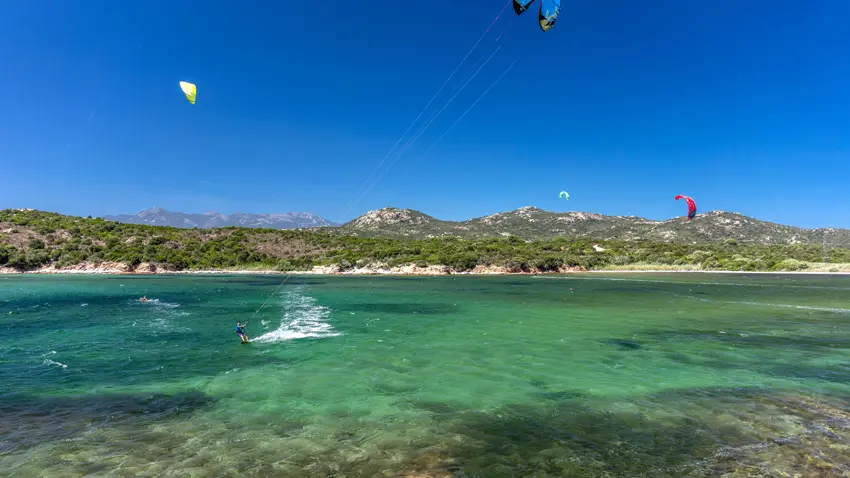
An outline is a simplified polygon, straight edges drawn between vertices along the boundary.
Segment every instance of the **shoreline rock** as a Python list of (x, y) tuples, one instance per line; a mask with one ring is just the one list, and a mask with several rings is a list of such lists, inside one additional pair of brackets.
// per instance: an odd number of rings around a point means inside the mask
[(468, 271), (458, 271), (444, 265), (430, 265), (422, 267), (415, 264), (409, 264), (391, 267), (380, 263), (360, 267), (344, 268), (337, 264), (322, 266), (315, 266), (310, 270), (289, 271), (263, 270), (169, 270), (152, 263), (141, 263), (134, 267), (120, 262), (91, 263), (85, 262), (79, 264), (58, 268), (54, 265), (47, 265), (35, 270), (23, 271), (7, 267), (0, 267), (0, 275), (23, 274), (89, 274), (134, 275), (185, 274), (286, 274), (309, 275), (405, 275), (428, 276), (457, 275), (515, 275), (558, 274), (580, 272), (587, 272), (586, 268), (563, 266), (556, 270), (544, 271), (535, 269), (521, 270), (512, 269), (502, 266), (489, 266), (479, 265)]
[(431, 265), (422, 267), (412, 264), (391, 267), (379, 263), (366, 266), (344, 268), (337, 264), (322, 266), (315, 266), (310, 270), (287, 271), (242, 269), (238, 270), (174, 270), (152, 263), (142, 263), (132, 267), (124, 263), (118, 262), (84, 263), (58, 268), (53, 265), (47, 265), (35, 270), (23, 271), (0, 265), (0, 275), (36, 274), (57, 275), (64, 274), (77, 275), (99, 274), (108, 275), (160, 275), (164, 274), (233, 275), (322, 275), (360, 276), (362, 275), (409, 276), (482, 275), (547, 275), (581, 273), (693, 273), (742, 274), (789, 274), (804, 275), (809, 274), (850, 275), (850, 272), (777, 271), (771, 272), (765, 271), (751, 272), (741, 271), (691, 270), (588, 270), (583, 267), (562, 266), (556, 270), (527, 269), (523, 270), (513, 269), (503, 266), (490, 266), (478, 265), (469, 271), (458, 271), (444, 265)]

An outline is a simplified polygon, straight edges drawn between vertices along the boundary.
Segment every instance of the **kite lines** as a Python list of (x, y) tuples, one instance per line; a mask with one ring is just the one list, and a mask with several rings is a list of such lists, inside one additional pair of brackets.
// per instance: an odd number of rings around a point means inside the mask
[[(463, 73), (460, 77), (463, 82), (446, 101), (422, 123), (412, 136), (407, 137), (426, 112), (445, 89), (485, 38), (491, 31), (513, 0), (509, 0), (502, 8), (438, 89), (382, 159), (366, 180), (349, 200), (343, 212), (342, 218), (367, 195), (394, 164), (405, 155), (408, 150), (428, 129), (431, 125), (452, 103), (501, 49), (502, 45), (497, 45), (490, 55), (463, 81)], [(437, 141), (427, 149), (430, 150), (479, 102), (514, 65), (519, 58), (516, 58), (501, 74), (449, 128)], [(384, 164), (392, 157), (394, 157), (383, 171), (378, 174)], [(504, 31), (499, 34), (494, 43), (498, 42), (504, 35)], [(473, 67), (479, 64), (480, 58)]]

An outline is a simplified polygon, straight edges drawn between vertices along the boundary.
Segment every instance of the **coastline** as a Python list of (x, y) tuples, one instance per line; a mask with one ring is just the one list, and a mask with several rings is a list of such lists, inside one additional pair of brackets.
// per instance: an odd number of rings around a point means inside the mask
[(258, 269), (184, 270), (167, 270), (145, 262), (133, 268), (121, 263), (103, 263), (98, 265), (92, 264), (83, 264), (62, 268), (48, 266), (28, 271), (21, 271), (6, 267), (0, 267), (0, 275), (63, 275), (230, 275), (350, 275), (421, 276), (472, 275), (527, 275), (587, 272), (585, 268), (564, 266), (555, 271), (512, 271), (505, 267), (497, 266), (477, 266), (471, 271), (457, 271), (448, 266), (433, 265), (421, 267), (412, 264), (392, 267), (381, 264), (342, 270), (338, 265), (322, 266), (315, 266), (310, 270), (301, 270), (285, 271)]
[(140, 264), (134, 268), (122, 263), (111, 263), (91, 264), (85, 263), (62, 268), (48, 266), (29, 271), (22, 271), (6, 267), (0, 267), (0, 275), (125, 275), (137, 276), (160, 275), (328, 275), (351, 276), (432, 276), (465, 275), (499, 276), (506, 275), (556, 275), (586, 273), (602, 274), (607, 273), (618, 274), (683, 273), (730, 274), (803, 275), (850, 275), (849, 271), (745, 271), (686, 269), (680, 267), (645, 269), (606, 269), (588, 270), (582, 267), (563, 267), (552, 271), (533, 270), (517, 271), (501, 266), (477, 266), (471, 271), (458, 271), (446, 266), (433, 265), (424, 267), (414, 265), (396, 266), (377, 265), (343, 270), (338, 266), (316, 266), (309, 270), (283, 271), (262, 269), (178, 270), (167, 270), (148, 263)]

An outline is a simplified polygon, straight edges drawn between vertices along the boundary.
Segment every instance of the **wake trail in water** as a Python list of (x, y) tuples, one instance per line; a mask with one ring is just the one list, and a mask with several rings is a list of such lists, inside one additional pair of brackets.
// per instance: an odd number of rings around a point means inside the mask
[[(535, 277), (535, 279), (616, 281), (657, 283), (664, 284), (689, 285), (752, 287), (769, 287), (838, 290), (850, 290), (846, 288), (826, 286), (810, 286), (787, 284), (759, 284), (712, 282), (670, 281), (647, 279), (613, 278), (545, 277)], [(658, 289), (648, 291), (668, 294), (680, 298), (718, 304), (746, 305), (760, 307), (796, 309), (841, 314), (850, 314), (850, 309), (837, 307), (829, 307), (747, 301), (734, 301), (716, 300), (704, 297), (700, 297)]]
[(724, 286), (747, 287), (763, 287), (814, 289), (833, 290), (848, 291), (850, 288), (846, 287), (798, 285), (794, 284), (768, 284), (748, 283), (705, 281), (677, 281), (653, 279), (618, 278), (606, 277), (557, 277), (533, 276), (532, 279), (545, 280), (571, 280), (602, 281), (613, 281), (636, 282), (666, 284), (689, 285)]
[(843, 314), (850, 314), (850, 309), (827, 307), (811, 306), (788, 304), (766, 303), (753, 302), (735, 301), (728, 301), (722, 303), (732, 304), (736, 304), (756, 306), (766, 307), (787, 308), (816, 311), (829, 312)]
[(300, 287), (284, 293), (283, 315), (280, 325), (277, 329), (273, 330), (251, 340), (252, 342), (269, 343), (279, 342), (305, 338), (316, 338), (331, 337), (340, 335), (328, 321), (331, 311), (328, 307), (319, 305), (314, 297), (309, 296), (304, 293), (305, 287)]
[(150, 299), (146, 302), (135, 300), (133, 301), (141, 306), (155, 307), (158, 308), (164, 308), (168, 309), (180, 307), (180, 304), (176, 303), (163, 302), (159, 299)]
[[(695, 297), (690, 295), (671, 292), (665, 292), (678, 298), (716, 304), (722, 304), (745, 305), (761, 307), (784, 308), (806, 310), (844, 314), (850, 314), (850, 309), (834, 307), (811, 306), (805, 305), (789, 304), (746, 301), (735, 301), (715, 300), (703, 297)], [(660, 290), (658, 292), (664, 292)]]
[[(191, 315), (189, 312), (179, 310), (180, 304), (176, 303), (162, 302), (158, 299), (152, 299), (147, 302), (135, 302), (142, 307), (148, 307), (149, 312), (154, 317), (150, 320), (141, 322), (146, 326), (153, 329), (158, 332), (191, 332), (190, 328), (180, 326), (179, 321), (180, 317)], [(133, 326), (137, 325), (139, 320), (133, 322)]]
[(56, 355), (57, 353), (54, 349), (40, 356), (44, 359), (42, 363), (48, 366), (55, 366), (60, 367), (63, 369), (67, 369), (68, 365), (64, 363), (53, 360), (47, 357)]

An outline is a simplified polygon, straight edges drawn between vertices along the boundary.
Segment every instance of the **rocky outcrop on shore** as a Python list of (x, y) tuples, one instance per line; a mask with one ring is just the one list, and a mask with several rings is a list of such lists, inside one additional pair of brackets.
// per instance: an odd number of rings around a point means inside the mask
[(115, 262), (107, 261), (105, 262), (95, 263), (85, 262), (69, 266), (62, 267), (58, 267), (54, 264), (44, 266), (38, 269), (22, 272), (16, 269), (5, 267), (0, 268), (0, 274), (14, 274), (18, 273), (39, 274), (152, 274), (166, 272), (155, 265), (151, 263), (143, 263), (133, 266), (120, 262)]
[(457, 271), (448, 266), (438, 265), (419, 266), (414, 264), (390, 267), (384, 264), (375, 264), (366, 266), (343, 269), (339, 265), (317, 266), (310, 271), (300, 272), (307, 274), (330, 275), (425, 275), (429, 276), (444, 275), (488, 275), (521, 274), (558, 273), (586, 272), (586, 268), (563, 266), (557, 270), (545, 271), (534, 269), (525, 270), (508, 268), (503, 266), (489, 266), (479, 265), (469, 271)]
[[(324, 266), (314, 266), (311, 270), (301, 271), (241, 270), (179, 271), (165, 269), (152, 263), (143, 263), (133, 266), (119, 262), (109, 262), (93, 263), (85, 262), (73, 266), (59, 267), (50, 265), (34, 270), (24, 272), (32, 274), (126, 274), (227, 273), (270, 274), (278, 273), (328, 275), (409, 275), (428, 276), (451, 275), (494, 275), (586, 272), (586, 268), (563, 266), (557, 270), (545, 271), (534, 269), (513, 269), (502, 266), (489, 266), (479, 265), (468, 271), (458, 271), (448, 266), (440, 265), (419, 266), (415, 264), (410, 264), (391, 267), (385, 264), (374, 264), (355, 267), (344, 268), (337, 264)], [(0, 274), (15, 274), (23, 272), (14, 269), (5, 267), (0, 269)]]

